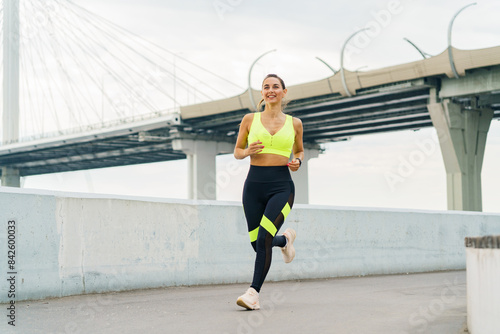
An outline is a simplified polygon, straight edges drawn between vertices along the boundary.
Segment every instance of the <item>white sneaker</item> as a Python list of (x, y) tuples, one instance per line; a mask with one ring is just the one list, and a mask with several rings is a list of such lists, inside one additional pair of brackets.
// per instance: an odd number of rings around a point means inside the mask
[(296, 237), (296, 231), (290, 228), (287, 228), (283, 234), (286, 238), (287, 242), (286, 246), (281, 249), (284, 262), (289, 263), (294, 259), (295, 255), (295, 249), (293, 245), (293, 243)]
[(249, 288), (242, 296), (238, 297), (237, 301), (237, 305), (238, 305), (245, 308), (249, 310), (258, 310), (260, 309), (259, 300), (259, 293), (253, 288)]

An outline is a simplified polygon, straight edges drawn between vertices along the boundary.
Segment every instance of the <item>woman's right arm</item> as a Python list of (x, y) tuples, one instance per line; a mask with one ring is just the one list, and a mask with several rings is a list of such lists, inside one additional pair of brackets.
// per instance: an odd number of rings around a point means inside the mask
[(264, 147), (259, 144), (263, 144), (259, 141), (249, 144), (249, 147), (247, 148), (248, 135), (251, 124), (253, 120), (253, 114), (246, 114), (243, 118), (241, 123), (234, 151), (234, 157), (239, 160), (246, 158), (248, 156), (258, 153), (263, 150), (261, 149)]

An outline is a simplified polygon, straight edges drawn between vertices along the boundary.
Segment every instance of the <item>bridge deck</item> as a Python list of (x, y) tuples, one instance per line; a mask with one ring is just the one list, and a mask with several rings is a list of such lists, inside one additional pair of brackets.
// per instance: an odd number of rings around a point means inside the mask
[[(320, 143), (344, 140), (354, 136), (382, 132), (423, 128), (433, 126), (426, 106), (431, 99), (439, 98), (440, 85), (450, 76), (446, 55), (444, 54), (420, 61), (362, 73), (348, 73), (348, 87), (356, 92), (354, 97), (346, 97), (340, 82), (339, 74), (320, 81), (289, 87), (292, 100), (287, 109), (289, 113), (302, 119), (304, 127), (304, 142), (315, 148)], [(232, 98), (190, 106), (182, 107), (180, 115), (171, 115), (174, 121), (161, 118), (148, 122), (126, 124), (119, 129), (104, 130), (97, 132), (58, 137), (23, 143), (18, 143), (0, 146), (0, 166), (18, 169), (21, 176), (174, 160), (187, 157), (184, 153), (173, 149), (172, 140), (177, 139), (193, 139), (235, 142), (239, 123), (243, 115), (251, 111), (251, 105), (247, 93)], [(474, 87), (474, 93), (451, 97), (456, 102), (468, 106), (473, 104), (495, 110), (493, 118), (500, 118), (500, 86), (497, 79), (500, 75), (500, 47), (478, 50), (454, 50), (456, 66), (463, 78), (455, 79), (454, 85), (472, 78), (468, 84)], [(484, 84), (483, 77), (492, 82), (490, 86)]]

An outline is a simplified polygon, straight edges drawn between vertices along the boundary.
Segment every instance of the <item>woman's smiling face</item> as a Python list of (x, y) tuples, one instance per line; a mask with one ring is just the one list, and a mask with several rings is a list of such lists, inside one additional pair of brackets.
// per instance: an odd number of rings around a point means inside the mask
[(284, 98), (286, 94), (286, 89), (283, 88), (279, 79), (274, 77), (270, 77), (265, 79), (263, 83), (261, 93), (264, 100), (267, 105), (267, 103), (271, 104), (280, 102)]

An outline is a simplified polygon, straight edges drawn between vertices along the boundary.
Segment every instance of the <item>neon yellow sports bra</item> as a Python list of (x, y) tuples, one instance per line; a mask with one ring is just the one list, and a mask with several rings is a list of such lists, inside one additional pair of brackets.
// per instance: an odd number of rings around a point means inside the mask
[(281, 129), (273, 135), (271, 135), (261, 122), (261, 112), (255, 112), (248, 136), (248, 144), (257, 141), (261, 141), (263, 146), (265, 146), (259, 154), (275, 154), (284, 156), (288, 158), (290, 157), (293, 147), (295, 136), (295, 132), (293, 124), (293, 117), (287, 114), (285, 123)]

